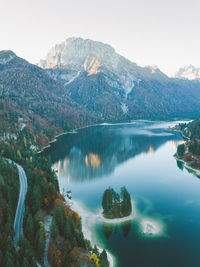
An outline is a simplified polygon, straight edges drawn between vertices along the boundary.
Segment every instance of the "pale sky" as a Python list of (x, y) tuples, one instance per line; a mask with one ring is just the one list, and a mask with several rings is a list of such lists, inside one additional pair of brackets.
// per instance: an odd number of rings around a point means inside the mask
[(50, 48), (56, 44), (61, 42), (71, 36), (87, 38), (107, 43), (114, 47), (117, 52), (134, 62), (142, 66), (149, 65), (158, 65), (162, 71), (168, 74), (174, 73), (180, 67), (190, 64), (200, 67), (200, 0), (99, 0), (0, 0), (0, 50), (9, 49), (15, 52), (17, 55), (26, 59), (32, 63), (37, 63), (40, 59), (45, 57)]

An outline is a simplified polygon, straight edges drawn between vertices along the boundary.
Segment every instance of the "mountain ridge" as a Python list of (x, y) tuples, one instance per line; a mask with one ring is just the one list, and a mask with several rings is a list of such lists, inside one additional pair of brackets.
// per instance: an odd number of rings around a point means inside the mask
[(63, 86), (50, 77), (46, 71), (35, 65), (29, 63), (25, 60), (17, 56), (11, 51), (0, 51), (0, 120), (1, 130), (11, 133), (17, 133), (22, 120), (29, 131), (37, 136), (40, 141), (40, 144), (45, 145), (57, 134), (71, 129), (89, 124), (95, 123), (100, 120), (87, 112), (84, 108), (80, 106), (72, 100)]
[(167, 118), (175, 117), (200, 115), (200, 111), (198, 106), (200, 102), (200, 85), (194, 81), (183, 80), (175, 78), (171, 78), (166, 75), (155, 66), (141, 67), (120, 55), (109, 45), (87, 39), (77, 38), (73, 37), (66, 40), (62, 43), (55, 46), (50, 50), (45, 61), (41, 63), (51, 77), (63, 85), (73, 100), (83, 107), (106, 120), (125, 120), (137, 118)]

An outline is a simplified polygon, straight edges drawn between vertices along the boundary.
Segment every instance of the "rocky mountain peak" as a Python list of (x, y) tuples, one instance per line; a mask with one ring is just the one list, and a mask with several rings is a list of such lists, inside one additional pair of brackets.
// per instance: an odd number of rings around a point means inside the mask
[(154, 74), (160, 71), (158, 66), (156, 65), (148, 65), (144, 67), (149, 70), (150, 70), (152, 74)]
[(73, 37), (67, 39), (60, 44), (56, 45), (51, 49), (47, 55), (46, 60), (40, 60), (39, 66), (44, 68), (65, 67), (65, 68), (72, 67), (76, 68), (80, 70), (80, 68), (84, 69), (84, 63), (87, 58), (93, 58), (95, 57), (98, 61), (107, 65), (113, 64), (117, 64), (116, 57), (113, 63), (113, 56), (116, 54), (114, 49), (109, 45), (105, 44), (101, 42), (94, 41), (87, 39)]
[[(41, 60), (39, 64), (40, 67), (48, 69), (60, 69), (68, 71), (73, 71), (73, 78), (77, 76), (78, 73), (84, 71), (88, 72), (88, 75), (95, 74), (102, 72), (108, 77), (109, 75), (109, 81), (113, 82), (113, 80), (120, 80), (120, 87), (126, 91), (132, 89), (134, 83), (146, 79), (167, 79), (168, 77), (163, 73), (159, 70), (157, 66), (143, 68), (134, 63), (122, 56), (117, 53), (114, 48), (107, 44), (100, 42), (81, 38), (73, 37), (67, 39), (63, 42), (54, 46), (49, 52), (45, 60)], [(70, 75), (70, 79), (66, 78), (67, 84), (72, 78)]]
[(63, 84), (68, 86), (72, 82), (79, 78), (81, 72), (87, 72), (89, 76), (100, 72), (104, 75), (106, 80), (109, 85), (124, 91), (126, 95), (131, 91), (135, 84), (139, 82), (143, 74), (143, 69), (114, 51), (116, 50), (109, 45), (104, 43), (87, 39), (73, 37), (66, 40), (62, 43), (54, 46), (49, 52), (45, 60), (40, 61), (39, 66), (49, 69), (56, 69), (52, 77), (59, 80), (62, 80)]

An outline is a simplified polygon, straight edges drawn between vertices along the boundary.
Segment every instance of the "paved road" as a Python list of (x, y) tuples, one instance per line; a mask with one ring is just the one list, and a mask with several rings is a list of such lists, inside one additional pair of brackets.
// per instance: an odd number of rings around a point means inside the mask
[(49, 216), (46, 216), (44, 223), (46, 232), (46, 241), (45, 248), (44, 259), (44, 263), (45, 267), (50, 267), (50, 265), (48, 261), (48, 247), (50, 239), (50, 229), (52, 220), (52, 216), (51, 215), (47, 215)]
[[(14, 225), (14, 230), (15, 234), (14, 241), (16, 247), (20, 236), (21, 235), (23, 235), (23, 217), (25, 206), (25, 200), (28, 187), (27, 180), (27, 178), (24, 170), (21, 166), (14, 162), (9, 159), (5, 159), (10, 163), (15, 163), (13, 164), (17, 166), (19, 176), (20, 184), (20, 190), (18, 204), (15, 216)], [(47, 256), (48, 246), (49, 240), (49, 236), (48, 234), (45, 250), (44, 259), (44, 263), (46, 267), (50, 267)], [(52, 218), (51, 216), (48, 216), (47, 228), (49, 228), (46, 230), (50, 231), (50, 227)], [(37, 262), (37, 266), (40, 267), (42, 266)]]
[(23, 217), (25, 206), (25, 200), (28, 186), (27, 183), (27, 178), (24, 169), (19, 165), (15, 163), (15, 164), (17, 167), (19, 176), (20, 184), (20, 190), (18, 204), (15, 217), (14, 224), (14, 229), (15, 233), (14, 242), (16, 246), (20, 235), (23, 235)]
[(20, 184), (20, 190), (18, 202), (17, 208), (15, 216), (14, 225), (14, 230), (15, 234), (14, 241), (15, 246), (17, 246), (17, 245), (19, 238), (20, 235), (23, 235), (23, 217), (25, 206), (25, 200), (28, 186), (27, 183), (27, 178), (24, 170), (21, 166), (14, 162), (9, 159), (5, 159), (10, 163), (15, 163), (13, 164), (17, 166), (19, 176)]

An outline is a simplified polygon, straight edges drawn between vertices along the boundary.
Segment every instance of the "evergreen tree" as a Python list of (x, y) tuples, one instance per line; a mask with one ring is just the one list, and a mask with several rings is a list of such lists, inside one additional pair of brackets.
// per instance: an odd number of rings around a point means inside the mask
[(130, 215), (130, 214), (132, 210), (131, 199), (130, 195), (125, 187), (125, 186), (121, 188), (121, 192), (122, 202), (121, 208), (123, 215), (127, 216)]
[(109, 188), (107, 189), (106, 189), (103, 195), (102, 204), (102, 208), (103, 206), (104, 213), (109, 213), (111, 210), (113, 206), (113, 189)]
[(2, 266), (3, 256), (3, 254), (1, 250), (0, 251), (0, 266)]
[(105, 250), (105, 248), (100, 255), (100, 267), (109, 267), (109, 263), (107, 258), (107, 254)]
[(185, 149), (185, 148), (184, 144), (182, 144), (178, 146), (177, 151), (178, 154), (181, 158), (183, 156)]
[(77, 235), (76, 239), (77, 239), (78, 246), (86, 249), (86, 243), (82, 232), (79, 232)]
[(99, 254), (99, 251), (96, 245), (95, 245), (92, 251), (93, 254), (94, 252), (97, 256), (97, 257), (101, 256)]
[(29, 267), (30, 265), (27, 259), (28, 258), (24, 258), (23, 260), (22, 267)]
[(55, 221), (55, 219), (53, 219), (51, 224), (51, 228), (50, 233), (51, 231), (51, 237), (55, 239), (55, 237), (56, 239), (59, 234), (59, 231), (57, 225)]
[(34, 229), (33, 218), (31, 214), (32, 213), (29, 213), (28, 218), (26, 222), (25, 231), (25, 233), (27, 237), (30, 241), (30, 242), (33, 241), (34, 237)]
[(45, 241), (42, 235), (40, 235), (37, 246), (37, 254), (39, 259), (42, 260), (43, 260), (44, 251), (45, 247)]
[(64, 230), (65, 221), (66, 217), (63, 205), (60, 206), (58, 205), (57, 204), (54, 210), (54, 216), (57, 227), (58, 225), (59, 234), (62, 234)]
[(7, 267), (11, 267), (15, 266), (15, 261), (12, 254), (11, 253), (7, 251), (5, 255), (5, 266)]

